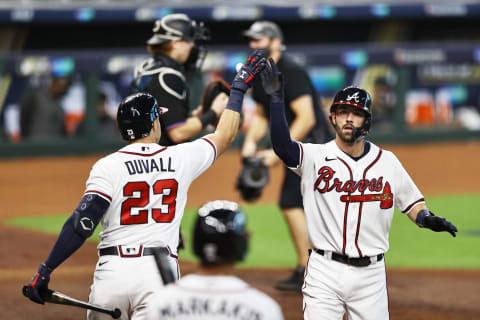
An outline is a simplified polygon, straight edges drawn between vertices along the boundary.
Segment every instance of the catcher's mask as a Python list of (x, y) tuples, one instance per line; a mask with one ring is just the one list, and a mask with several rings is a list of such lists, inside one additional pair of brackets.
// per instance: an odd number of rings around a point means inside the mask
[(172, 40), (194, 41), (195, 45), (192, 49), (185, 65), (188, 70), (200, 69), (206, 54), (206, 50), (203, 44), (208, 40), (210, 40), (210, 35), (209, 30), (205, 27), (203, 22), (199, 22), (192, 20), (185, 14), (177, 13), (168, 15), (159, 20), (155, 20), (155, 25), (153, 29), (153, 35), (147, 42), (147, 44), (152, 46), (161, 45)]
[(193, 241), (194, 249), (194, 253), (199, 257), (203, 264), (210, 265), (215, 265), (227, 263), (232, 263), (243, 260), (246, 254), (248, 247), (248, 233), (245, 228), (246, 222), (246, 217), (243, 211), (239, 207), (237, 203), (224, 200), (216, 200), (204, 204), (198, 211), (198, 215), (194, 229)]
[[(372, 114), (372, 100), (370, 94), (366, 90), (352, 86), (344, 88), (337, 92), (330, 108), (330, 113), (335, 113), (339, 105), (345, 105), (357, 107), (361, 109), (365, 114), (366, 118), (363, 124), (359, 127), (355, 127), (353, 130), (353, 140), (356, 141), (365, 137), (369, 132), (371, 124)], [(330, 116), (330, 122), (331, 120), (331, 114)]]
[(163, 107), (159, 107), (155, 98), (151, 95), (147, 93), (136, 93), (125, 98), (120, 104), (117, 111), (117, 124), (120, 132), (124, 140), (130, 141), (146, 137), (150, 134), (154, 121), (161, 115), (167, 112), (169, 110)]

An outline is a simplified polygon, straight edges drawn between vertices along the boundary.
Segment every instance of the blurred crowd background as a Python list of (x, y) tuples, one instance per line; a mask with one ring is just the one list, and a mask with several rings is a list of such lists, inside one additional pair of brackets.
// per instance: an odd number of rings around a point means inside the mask
[[(49, 154), (80, 154), (113, 150), (123, 144), (116, 129), (115, 117), (118, 104), (129, 92), (135, 66), (149, 56), (144, 43), (152, 34), (154, 21), (170, 13), (187, 13), (192, 19), (204, 21), (211, 33), (211, 41), (206, 45), (208, 52), (201, 71), (189, 74), (188, 82), (192, 89), (189, 101), (192, 110), (199, 105), (203, 89), (210, 80), (218, 75), (231, 82), (237, 63), (244, 61), (248, 53), (247, 41), (240, 34), (256, 20), (269, 20), (277, 22), (284, 34), (287, 54), (306, 67), (319, 94), (324, 111), (328, 110), (332, 96), (340, 88), (352, 84), (366, 88), (373, 96), (373, 125), (371, 139), (379, 143), (480, 139), (480, 1), (420, 1), (390, 0), (379, 3), (364, 0), (344, 1), (273, 1), (131, 1), (119, 0), (85, 1), (14, 0), (0, 1), (0, 157)], [(249, 125), (249, 116), (253, 109), (253, 100), (246, 98), (243, 130)]]

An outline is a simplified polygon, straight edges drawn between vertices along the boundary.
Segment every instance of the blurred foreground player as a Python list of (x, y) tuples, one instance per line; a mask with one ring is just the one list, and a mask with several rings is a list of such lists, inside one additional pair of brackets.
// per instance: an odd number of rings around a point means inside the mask
[[(118, 127), (123, 138), (130, 142), (127, 146), (97, 161), (91, 170), (83, 197), (75, 211), (67, 220), (50, 254), (29, 283), (29, 299), (43, 305), (42, 293), (47, 289), (51, 272), (78, 249), (93, 233), (100, 220), (103, 226), (98, 247), (99, 258), (94, 274), (94, 282), (91, 287), (89, 302), (104, 307), (115, 307), (121, 309), (122, 319), (147, 319), (145, 306), (147, 298), (163, 286), (154, 259), (148, 256), (159, 250), (167, 257), (171, 268), (176, 271), (176, 279), (179, 275), (176, 247), (179, 241), (179, 229), (186, 203), (189, 186), (198, 176), (211, 166), (218, 156), (226, 150), (236, 136), (239, 126), (243, 96), (253, 78), (265, 66), (265, 59), (260, 51), (255, 51), (234, 79), (227, 109), (223, 112), (215, 132), (191, 142), (169, 147), (158, 145), (161, 135), (160, 119), (167, 110), (159, 106), (155, 98), (148, 93), (138, 93), (127, 97), (120, 103), (117, 114)], [(110, 316), (87, 310), (87, 319), (110, 319)]]
[(244, 259), (248, 249), (248, 234), (245, 227), (247, 218), (236, 202), (219, 200), (206, 203), (199, 210), (193, 233), (193, 241), (194, 253), (200, 260), (200, 266), (198, 272), (183, 277), (175, 283), (169, 285), (155, 294), (149, 302), (149, 319), (156, 319), (160, 320), (177, 319), (191, 320), (244, 319), (281, 320), (283, 316), (280, 307), (272, 298), (253, 288), (243, 281), (232, 275), (235, 263)]

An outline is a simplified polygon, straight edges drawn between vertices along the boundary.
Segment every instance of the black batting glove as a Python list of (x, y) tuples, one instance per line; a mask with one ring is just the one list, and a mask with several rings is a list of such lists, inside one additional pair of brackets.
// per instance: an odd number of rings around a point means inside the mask
[(442, 216), (436, 216), (430, 211), (424, 209), (419, 211), (416, 220), (416, 224), (423, 228), (427, 228), (437, 232), (447, 231), (454, 237), (456, 237), (456, 232), (458, 232), (457, 228), (450, 222)]
[(282, 74), (279, 70), (273, 59), (269, 57), (269, 61), (263, 70), (260, 75), (263, 87), (265, 92), (272, 97), (272, 102), (283, 102), (284, 98), (284, 79)]
[(38, 271), (27, 285), (29, 290), (25, 291), (28, 298), (34, 302), (41, 304), (44, 304), (44, 300), (42, 297), (42, 293), (46, 292), (48, 288), (48, 284), (50, 279), (50, 275), (53, 270), (42, 263), (39, 268)]
[(267, 51), (258, 49), (252, 52), (240, 69), (237, 73), (232, 83), (231, 89), (237, 89), (244, 93), (246, 92), (253, 82), (252, 81), (258, 73), (262, 71), (266, 64), (266, 57)]

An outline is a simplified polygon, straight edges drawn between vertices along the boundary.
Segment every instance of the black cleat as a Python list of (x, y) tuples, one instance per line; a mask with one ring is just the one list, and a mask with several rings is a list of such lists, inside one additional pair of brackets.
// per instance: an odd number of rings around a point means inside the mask
[(275, 288), (279, 290), (290, 291), (301, 291), (304, 281), (304, 276), (305, 268), (303, 267), (298, 266), (293, 272), (291, 276), (287, 279), (285, 280), (277, 281)]

